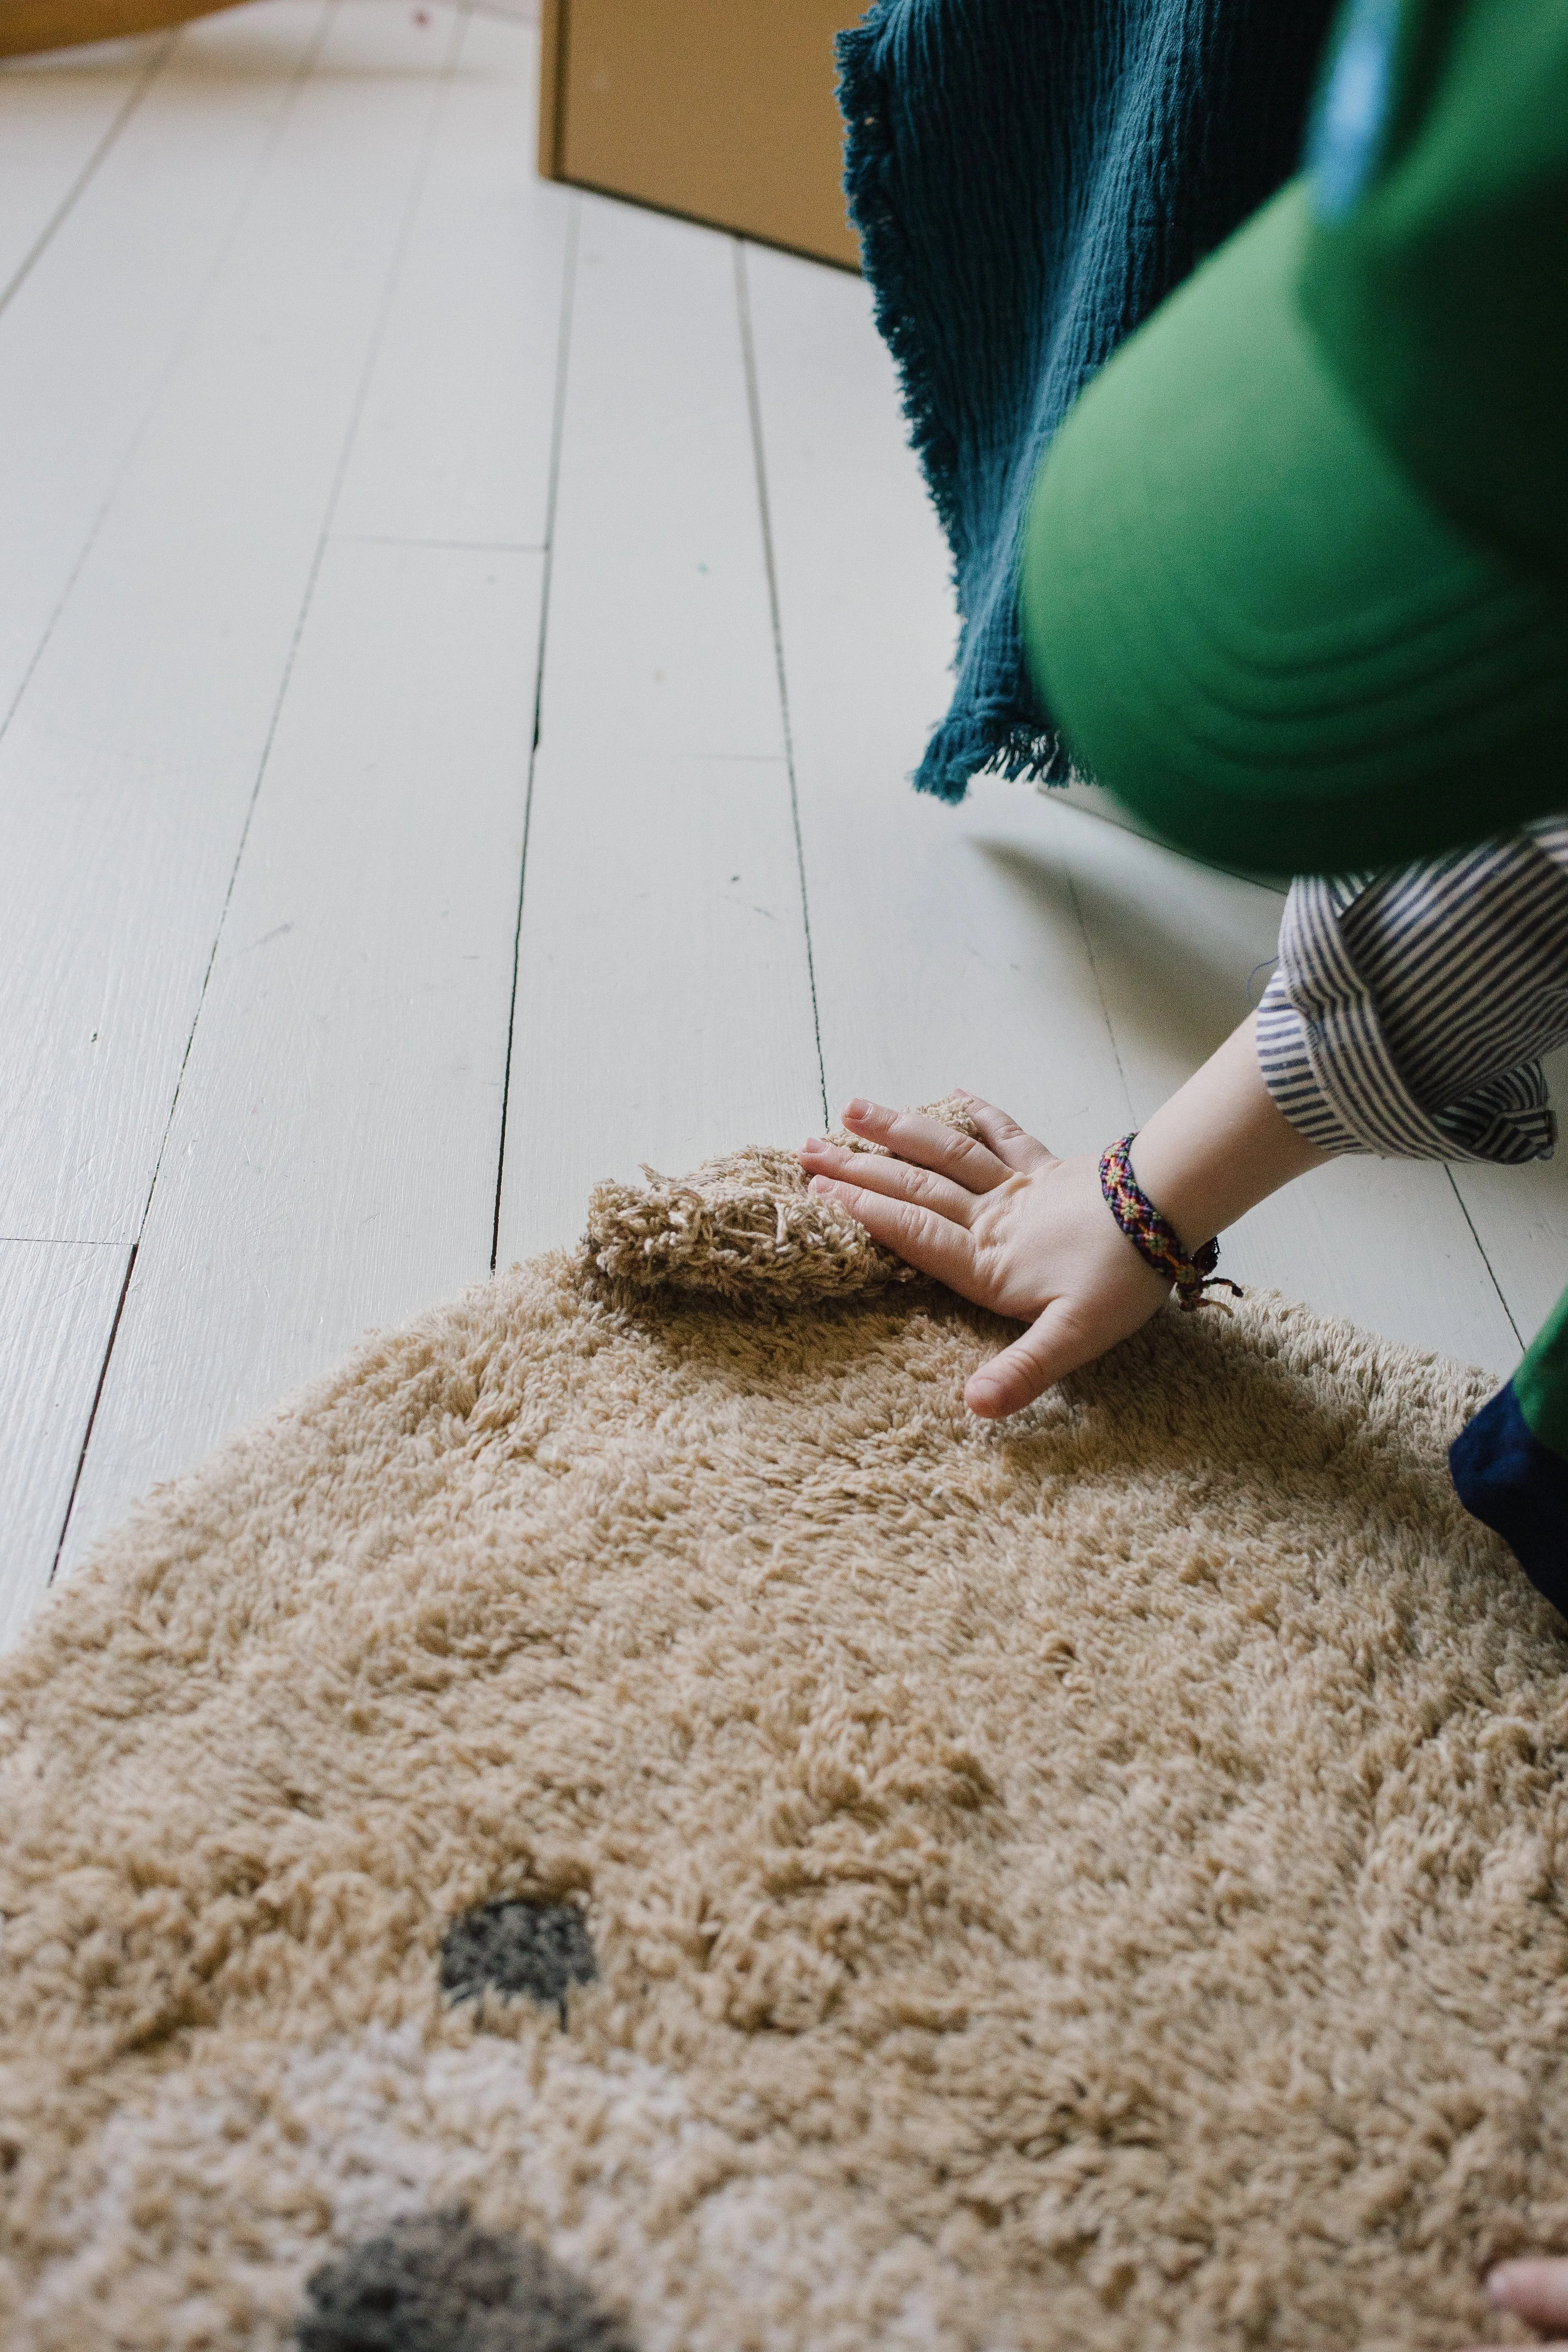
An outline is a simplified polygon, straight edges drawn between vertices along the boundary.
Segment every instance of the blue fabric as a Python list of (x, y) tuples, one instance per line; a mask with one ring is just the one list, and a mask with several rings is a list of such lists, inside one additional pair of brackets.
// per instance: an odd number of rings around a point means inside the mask
[(1467, 1425), (1450, 1447), (1449, 1463), (1456, 1491), (1468, 1512), (1501, 1535), (1514, 1551), (1531, 1584), (1558, 1610), (1568, 1616), (1568, 1463), (1533, 1433), (1509, 1383)]
[(1038, 459), (1080, 387), (1157, 302), (1298, 166), (1315, 67), (1332, 13), (1331, 0), (881, 0), (837, 41), (847, 141), (846, 186), (882, 331), (898, 362), (916, 447), (952, 549), (962, 627), (954, 698), (913, 781), (953, 802), (984, 770), (1065, 781), (1068, 755), (1027, 680), (1016, 610), (1016, 570), (1026, 503)]

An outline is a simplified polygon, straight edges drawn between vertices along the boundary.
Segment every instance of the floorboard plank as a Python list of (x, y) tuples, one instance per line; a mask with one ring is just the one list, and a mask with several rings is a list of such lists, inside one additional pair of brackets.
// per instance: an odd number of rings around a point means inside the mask
[(597, 199), (585, 204), (571, 336), (542, 706), (525, 882), (508, 1137), (498, 1239), (500, 1262), (575, 1238), (593, 1181), (647, 1160), (675, 1172), (738, 1142), (805, 1133), (822, 1115), (811, 993), (731, 243), (715, 234)]
[(533, 29), (501, 18), (476, 17), (466, 30), (460, 59), (445, 103), (408, 253), (404, 262), (335, 516), (337, 534), (539, 548), (545, 541), (563, 268), (571, 192), (539, 178), (534, 163), (538, 35)]
[(47, 1589), (123, 1284), (127, 1249), (0, 1239), (0, 1322), (6, 1342), (0, 1381), (0, 1460), (5, 1464), (5, 1510), (0, 1525), (0, 1650), (14, 1643)]
[(581, 1232), (590, 1187), (607, 1174), (633, 1178), (644, 1160), (673, 1175), (743, 1142), (802, 1138), (820, 1122), (820, 1097), (786, 772), (783, 761), (641, 759), (610, 751), (542, 753), (536, 770), (498, 1262), (503, 1265), (542, 1248), (570, 1244)]
[[(100, 1241), (134, 1240), (305, 600), (438, 90), (445, 37), (433, 15), (347, 0), (279, 136), (0, 750), (0, 909), (9, 947), (0, 1023), (0, 1226), (23, 1235)], [(216, 137), (230, 100), (208, 92), (206, 137)], [(103, 379), (113, 383), (115, 340), (108, 331)]]
[(37, 57), (0, 60), (0, 310), (80, 194), (97, 162), (146, 89), (167, 51), (167, 41), (153, 36)]
[(542, 688), (541, 743), (553, 750), (600, 748), (651, 756), (783, 757), (784, 747), (735, 295), (733, 241), (721, 234), (609, 199), (584, 196), (576, 269), (550, 595), (550, 635)]
[[(148, 95), (0, 318), (0, 414), (6, 421), (0, 463), (0, 726), (4, 726), (156, 397), (184, 340), (296, 96), (298, 77), (328, 13), (322, 0), (268, 0), (268, 6), (183, 29)], [(17, 77), (19, 103), (26, 104), (27, 76)]]
[(351, 545), (329, 552), (297, 662), (195, 1038), (84, 1470), (67, 1553), (72, 1562), (137, 1491), (182, 1466), (289, 1385), (327, 1367), (369, 1326), (395, 1322), (488, 1272), (494, 1211), (542, 562), (535, 555)]

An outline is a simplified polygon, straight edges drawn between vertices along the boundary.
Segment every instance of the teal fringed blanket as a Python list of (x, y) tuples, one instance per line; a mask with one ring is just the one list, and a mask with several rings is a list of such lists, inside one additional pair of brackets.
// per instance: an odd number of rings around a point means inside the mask
[(1332, 14), (1331, 0), (879, 0), (859, 26), (839, 37), (840, 94), (847, 126), (846, 184), (881, 330), (899, 364), (916, 446), (952, 551), (962, 630), (953, 700), (914, 778), (918, 787), (955, 802), (981, 771), (1062, 781), (1066, 752), (1026, 679), (1015, 607), (1016, 556), (1025, 502), (1038, 458), (1081, 385), (1157, 302), (1289, 175), (1297, 163), (1314, 68)]

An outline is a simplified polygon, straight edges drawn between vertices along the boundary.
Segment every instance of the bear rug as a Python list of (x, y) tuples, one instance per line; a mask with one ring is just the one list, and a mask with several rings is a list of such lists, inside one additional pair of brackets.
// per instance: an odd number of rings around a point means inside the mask
[(142, 1505), (0, 1666), (0, 2338), (11, 2352), (1160, 2352), (1160, 2347), (1429, 2347), (1509, 2337), (1477, 2286), (1490, 2260), (1568, 2241), (1568, 1642), (1500, 1544), (1453, 1502), (1443, 1453), (1491, 1383), (1270, 1297), (1152, 1325), (1011, 1423), (973, 1422), (960, 1391), (1006, 1328), (887, 1262), (780, 1154), (747, 1152), (686, 1182), (599, 1190), (585, 1247), (517, 1268), (386, 1336)]

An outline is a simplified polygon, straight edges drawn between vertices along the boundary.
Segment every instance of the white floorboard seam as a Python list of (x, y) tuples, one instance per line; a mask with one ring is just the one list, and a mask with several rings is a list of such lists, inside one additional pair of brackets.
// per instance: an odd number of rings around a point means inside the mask
[(1451, 1189), (1501, 1307), (1522, 1353), (1534, 1332), (1522, 1329), (1500, 1282), (1488, 1250), (1466, 1201), (1453, 1167), (1449, 1164), (1445, 1170)]
[(790, 806), (801, 901), (806, 969), (824, 1120), (830, 1127), (835, 1117), (828, 1104), (817, 985), (796, 777), (794, 739), (769, 499), (766, 457), (749, 289), (746, 241), (736, 237), (733, 247), (737, 306), (780, 707)]
[(555, 541), (556, 511), (582, 218), (582, 198), (574, 194), (568, 214), (556, 354), (534, 692), (533, 722), (524, 796), (521, 852), (519, 863), (517, 903), (489, 1264), (492, 1276), (498, 1265), (510, 1104), (517, 1025), (529, 842), (539, 743), (551, 603), (552, 558)]
[(0, 314), (19, 291), (116, 143), (172, 55), (178, 35), (173, 30), (154, 45), (141, 74), (68, 190), (4, 288), (0, 289)]
[(130, 1248), (110, 1330), (97, 1374), (90, 1404), (51, 1558), (47, 1584), (52, 1588), (58, 1574), (102, 1398), (123, 1317), (141, 1244), (139, 1238)]
[[(147, 1219), (162, 1170), (163, 1151), (175, 1119), (182, 1087), (251, 826), (331, 530), (331, 525), (417, 215), (445, 105), (459, 59), (472, 8), (466, 2), (458, 8), (440, 75), (440, 86), (426, 128), (419, 159), (410, 183), (402, 226), (364, 359), (360, 380), (271, 717), (183, 1055), (180, 1075), (172, 1092), (163, 1138), (143, 1204), (138, 1236), (132, 1244), (116, 1311), (100, 1369), (92, 1402), (51, 1563), (49, 1580), (53, 1584), (66, 1543)], [(304, 88), (333, 13), (330, 9), (294, 79), (294, 93)]]

